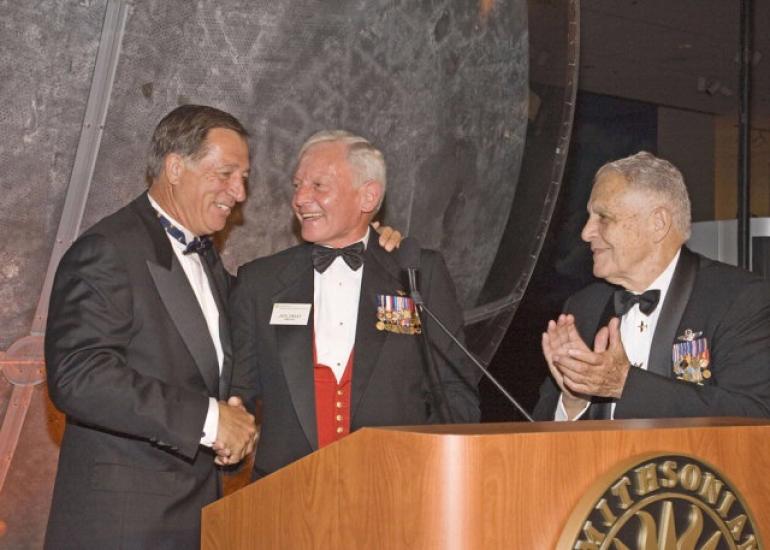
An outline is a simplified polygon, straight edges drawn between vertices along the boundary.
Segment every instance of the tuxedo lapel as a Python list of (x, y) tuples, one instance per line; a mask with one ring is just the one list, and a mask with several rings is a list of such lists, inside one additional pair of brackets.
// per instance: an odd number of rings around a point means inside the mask
[[(312, 347), (313, 322), (314, 314), (312, 309), (306, 326), (290, 325), (274, 325), (278, 351), (294, 409), (312, 449), (318, 450), (317, 424), (315, 410), (315, 392)], [(311, 246), (303, 245), (297, 249), (294, 260), (277, 276), (284, 285), (273, 297), (273, 303), (294, 303), (313, 304), (313, 272), (311, 256)]]
[(228, 316), (226, 307), (227, 301), (227, 274), (216, 251), (211, 248), (201, 256), (201, 262), (204, 268), (219, 314), (219, 334), (223, 355), (223, 362), (219, 388), (219, 400), (226, 400), (229, 394), (229, 385), (232, 374), (232, 350)]
[(595, 306), (592, 305), (591, 309), (576, 313), (571, 311), (569, 307), (565, 307), (565, 313), (575, 313), (575, 321), (578, 332), (585, 342), (588, 347), (593, 348), (595, 334), (603, 327), (608, 325), (610, 320), (615, 316), (613, 297), (614, 287), (606, 285), (606, 298), (597, 299)]
[(683, 247), (673, 276), (661, 310), (651, 347), (648, 364), (648, 371), (668, 377), (672, 376), (672, 347), (676, 337), (676, 333), (690, 298), (696, 277), (698, 260), (696, 256), (687, 249)]
[(206, 322), (195, 295), (184, 271), (176, 258), (166, 235), (145, 193), (132, 203), (132, 207), (144, 225), (155, 249), (155, 258), (147, 260), (148, 269), (159, 294), (172, 322), (182, 338), (204, 380), (210, 396), (219, 396), (219, 371), (216, 353)]
[[(610, 293), (607, 301), (600, 317), (599, 322), (594, 330), (594, 334), (601, 328), (609, 325), (609, 323), (613, 317), (617, 317), (615, 310), (614, 301), (614, 293)], [(587, 343), (589, 347), (593, 348), (593, 341)]]
[(148, 268), (163, 303), (172, 321), (180, 334), (205, 382), (210, 396), (219, 396), (219, 370), (215, 349), (203, 315), (196, 297), (182, 268), (176, 258), (172, 256), (171, 269), (167, 269), (163, 266), (147, 259)]
[(395, 289), (401, 289), (399, 270), (394, 259), (380, 247), (376, 240), (376, 233), (371, 232), (364, 262), (355, 341), (354, 367), (352, 381), (351, 406), (351, 418), (355, 418), (356, 412), (381, 355), (383, 346), (392, 335), (386, 331), (376, 330), (377, 294), (395, 294)]

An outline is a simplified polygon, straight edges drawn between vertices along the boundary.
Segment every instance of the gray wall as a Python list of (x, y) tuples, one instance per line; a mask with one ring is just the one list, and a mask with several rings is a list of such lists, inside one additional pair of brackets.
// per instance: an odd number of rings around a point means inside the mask
[[(325, 127), (344, 127), (363, 134), (384, 149), (389, 166), (389, 191), (383, 219), (445, 253), (464, 307), (473, 307), (493, 259), (512, 205), (524, 141), (527, 103), (527, 6), (516, 0), (495, 3), (492, 13), (483, 15), (477, 2), (426, 2), (284, 0), (280, 2), (150, 0), (134, 3), (129, 15), (106, 125), (83, 223), (84, 229), (143, 191), (144, 153), (151, 129), (165, 113), (182, 102), (208, 103), (235, 113), (252, 133), (253, 170), (248, 199), (221, 250), (230, 270), (250, 259), (280, 250), (297, 242), (289, 208), (290, 176), (297, 146), (312, 132)], [(3, 32), (2, 57), (4, 79), (0, 95), (9, 114), (0, 121), (5, 138), (0, 146), (4, 191), (0, 206), (5, 239), (0, 256), (2, 291), (0, 350), (28, 332), (57, 225), (82, 119), (106, 2), (49, 1), (29, 9), (6, 4), (1, 16), (13, 32)]]
[(20, 337), (29, 333), (32, 317), (40, 292), (58, 223), (79, 137), (106, 5), (105, 1), (82, 2), (55, 0), (43, 0), (34, 4), (6, 2), (0, 3), (0, 89), (0, 207), (0, 344), (2, 351)]

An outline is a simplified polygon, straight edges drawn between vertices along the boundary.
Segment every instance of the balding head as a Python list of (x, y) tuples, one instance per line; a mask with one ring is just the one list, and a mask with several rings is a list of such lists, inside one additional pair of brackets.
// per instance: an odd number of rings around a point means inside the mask
[(595, 276), (634, 291), (643, 291), (664, 271), (688, 237), (690, 230), (690, 203), (681, 173), (670, 163), (644, 151), (633, 156), (606, 164), (597, 173), (588, 206), (589, 217), (581, 234), (582, 239), (590, 244), (593, 255), (593, 271)]

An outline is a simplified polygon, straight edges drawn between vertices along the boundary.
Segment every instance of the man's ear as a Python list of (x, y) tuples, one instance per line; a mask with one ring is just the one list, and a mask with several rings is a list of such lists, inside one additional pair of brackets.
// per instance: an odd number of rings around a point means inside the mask
[(651, 212), (650, 217), (653, 239), (656, 242), (660, 242), (668, 235), (672, 228), (673, 222), (672, 214), (668, 208), (664, 206), (657, 206)]
[(361, 207), (361, 211), (367, 214), (375, 212), (380, 203), (383, 192), (382, 186), (379, 181), (373, 180), (368, 180), (360, 186)]
[(168, 153), (164, 159), (164, 171), (168, 180), (172, 185), (176, 185), (180, 180), (185, 167), (183, 157), (176, 153)]

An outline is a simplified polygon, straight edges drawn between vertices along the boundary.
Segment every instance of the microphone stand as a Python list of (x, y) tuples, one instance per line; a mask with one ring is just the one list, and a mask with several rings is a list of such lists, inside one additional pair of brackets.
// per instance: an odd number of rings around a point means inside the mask
[[(494, 377), (481, 363), (442, 322), (426, 305), (414, 282), (415, 278), (415, 271), (410, 269), (408, 272), (412, 298), (421, 315), (425, 312), (437, 325), (473, 363), (497, 388), (506, 398), (510, 403), (514, 405), (521, 415), (530, 422), (535, 422), (531, 416), (517, 401)], [(423, 322), (423, 331), (425, 331), (425, 325)], [(427, 340), (427, 332), (425, 335)]]
[[(429, 388), (432, 399), (436, 407), (441, 423), (453, 423), (454, 419), (440, 378), (435, 363), (432, 351), (427, 326), (423, 321), (422, 326), (422, 335), (423, 353), (425, 357), (427, 370), (428, 380), (431, 387)], [(413, 300), (418, 311), (422, 315), (420, 305), (415, 298), (415, 294), (422, 300), (416, 285), (416, 270), (412, 269), (407, 269), (409, 286)]]

